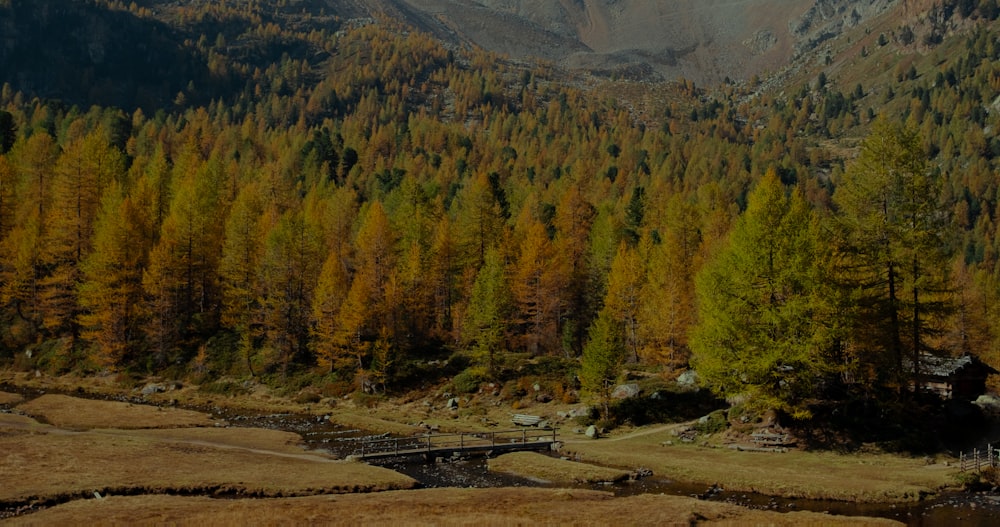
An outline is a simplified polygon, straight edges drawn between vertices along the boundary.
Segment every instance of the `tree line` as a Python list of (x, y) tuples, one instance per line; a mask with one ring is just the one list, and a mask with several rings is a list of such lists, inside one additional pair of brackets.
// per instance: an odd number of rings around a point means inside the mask
[[(664, 90), (668, 100), (656, 122), (640, 122), (601, 91), (570, 88), (558, 72), (541, 66), (526, 70), (482, 51), (448, 52), (425, 36), (378, 23), (330, 35), (311, 35), (330, 55), (318, 65), (286, 56), (203, 106), (183, 101), (154, 114), (97, 106), (86, 109), (24, 95), (8, 85), (0, 93), (0, 340), (4, 354), (42, 348), (45, 363), (54, 369), (180, 371), (243, 375), (316, 369), (365, 387), (392, 389), (410, 363), (457, 352), (469, 355), (476, 379), (501, 376), (511, 355), (578, 358), (584, 389), (603, 394), (625, 363), (672, 369), (692, 364), (725, 395), (745, 395), (795, 415), (807, 415), (811, 396), (894, 398), (911, 378), (907, 361), (922, 351), (994, 353), (996, 189), (986, 176), (996, 161), (985, 131), (997, 120), (970, 101), (945, 114), (954, 97), (981, 99), (993, 75), (996, 36), (979, 32), (955, 62), (945, 64), (941, 86), (907, 74), (880, 96), (871, 87), (840, 97), (824, 82), (779, 99), (768, 95), (751, 104), (738, 89), (713, 96), (687, 82)], [(818, 141), (874, 126), (853, 162), (829, 154)], [(876, 123), (863, 106), (874, 108), (881, 96), (888, 108), (909, 107), (904, 123)]]

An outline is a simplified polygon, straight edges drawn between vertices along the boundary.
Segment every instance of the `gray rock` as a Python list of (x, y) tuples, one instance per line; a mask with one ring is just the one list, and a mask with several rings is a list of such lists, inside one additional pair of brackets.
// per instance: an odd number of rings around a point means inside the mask
[(638, 384), (631, 383), (629, 384), (623, 384), (616, 387), (610, 396), (615, 399), (624, 399), (634, 397), (638, 395), (640, 391)]
[(696, 372), (692, 370), (688, 370), (679, 375), (676, 380), (679, 387), (687, 389), (696, 390), (698, 389), (699, 378)]
[(1000, 414), (1000, 398), (992, 395), (987, 395), (985, 394), (980, 396), (975, 400), (974, 404), (979, 407), (984, 411), (993, 414)]
[(447, 401), (447, 405), (446, 405), (448, 409), (454, 410), (458, 409), (458, 399), (456, 398), (451, 398)]
[(599, 431), (595, 425), (590, 425), (586, 430), (585, 434), (588, 438), (595, 439), (599, 438)]
[(141, 391), (141, 395), (150, 395), (167, 391), (166, 385), (158, 383), (151, 383), (143, 387)]

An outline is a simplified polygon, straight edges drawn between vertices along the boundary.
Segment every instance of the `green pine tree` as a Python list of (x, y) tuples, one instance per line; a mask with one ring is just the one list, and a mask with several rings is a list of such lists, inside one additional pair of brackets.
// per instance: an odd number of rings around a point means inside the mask
[(581, 363), (580, 379), (583, 390), (598, 400), (603, 418), (608, 417), (610, 395), (626, 357), (625, 334), (623, 324), (615, 320), (609, 309), (603, 309), (590, 327), (588, 343), (584, 346)]
[(819, 294), (813, 217), (808, 205), (798, 193), (789, 197), (777, 176), (772, 172), (763, 178), (749, 196), (747, 210), (739, 219), (722, 251), (701, 270), (696, 280), (700, 319), (691, 336), (694, 367), (715, 393), (721, 396), (745, 398), (748, 404), (759, 409), (777, 409), (798, 418), (810, 416), (809, 405), (820, 382), (831, 368), (826, 353), (829, 347), (829, 333), (819, 319), (823, 300)]

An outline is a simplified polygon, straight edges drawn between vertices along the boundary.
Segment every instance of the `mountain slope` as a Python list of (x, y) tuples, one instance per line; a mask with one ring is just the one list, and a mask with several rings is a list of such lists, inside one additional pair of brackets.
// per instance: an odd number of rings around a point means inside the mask
[(621, 76), (670, 79), (681, 77), (707, 82), (719, 81), (725, 78), (743, 78), (780, 68), (796, 55), (879, 14), (898, 3), (893, 0), (795, 0), (780, 2), (770, 0), (525, 0), (372, 0), (359, 4), (371, 13), (380, 12), (398, 17), (453, 43), (471, 43), (518, 58), (536, 57), (559, 62), (566, 66)]

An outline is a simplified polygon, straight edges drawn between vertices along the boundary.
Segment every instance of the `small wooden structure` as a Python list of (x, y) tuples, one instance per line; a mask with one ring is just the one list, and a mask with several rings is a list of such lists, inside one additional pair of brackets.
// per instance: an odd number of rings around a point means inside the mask
[(451, 455), (489, 455), (517, 451), (535, 451), (550, 450), (557, 441), (557, 428), (523, 429), (473, 433), (433, 434), (411, 437), (358, 440), (353, 458), (363, 460), (397, 457), (421, 456), (430, 461), (438, 457), (445, 457)]
[(767, 430), (761, 430), (751, 434), (751, 439), (756, 446), (761, 447), (779, 447), (794, 444), (794, 442), (788, 434), (775, 432), (771, 432)]
[(988, 444), (986, 452), (975, 448), (969, 455), (964, 452), (960, 453), (959, 467), (961, 472), (972, 472), (979, 473), (985, 468), (994, 468), (1000, 465), (1000, 457), (998, 457), (999, 451), (994, 448), (992, 444)]
[[(943, 399), (974, 400), (979, 396), (986, 393), (986, 381), (988, 376), (999, 372), (972, 355), (965, 355), (958, 357), (942, 357), (925, 353), (920, 356), (918, 371), (917, 384), (922, 392), (935, 394)], [(909, 371), (913, 371), (912, 361), (907, 361), (904, 365)]]
[(531, 415), (525, 414), (513, 414), (512, 419), (513, 423), (519, 426), (535, 426), (542, 421), (542, 417), (538, 416)]

